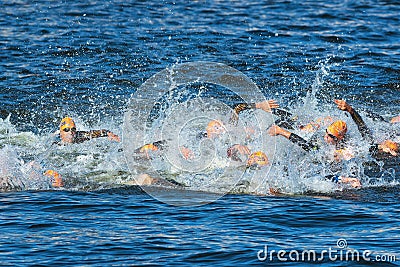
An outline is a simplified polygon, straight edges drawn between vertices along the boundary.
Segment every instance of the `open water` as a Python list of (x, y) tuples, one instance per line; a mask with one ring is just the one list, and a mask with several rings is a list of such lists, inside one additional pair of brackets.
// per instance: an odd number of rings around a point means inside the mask
[[(361, 189), (340, 188), (322, 179), (323, 162), (304, 161), (304, 154), (281, 138), (272, 139), (276, 149), (274, 164), (266, 183), (282, 190), (283, 195), (270, 195), (264, 184), (236, 189), (223, 196), (214, 193), (226, 193), (226, 187), (215, 183), (203, 188), (203, 181), (219, 174), (222, 162), (215, 162), (217, 171), (204, 172), (202, 177), (166, 168), (163, 162), (156, 162), (154, 168), (162, 170), (161, 176), (187, 185), (190, 190), (166, 187), (142, 188), (126, 184), (133, 174), (127, 164), (122, 144), (99, 139), (69, 146), (52, 146), (60, 120), (67, 115), (74, 118), (80, 130), (107, 128), (124, 138), (124, 115), (129, 102), (145, 81), (166, 69), (173, 70), (183, 64), (193, 62), (213, 62), (234, 68), (251, 79), (267, 99), (275, 98), (282, 107), (296, 114), (305, 121), (329, 114), (349, 120), (349, 134), (361, 151), (366, 148), (350, 118), (336, 109), (332, 99), (344, 98), (360, 112), (378, 142), (389, 137), (399, 141), (400, 126), (387, 123), (391, 118), (400, 114), (400, 3), (396, 1), (152, 1), (0, 1), (0, 95), (0, 221), (2, 237), (0, 241), (0, 266), (63, 266), (204, 265), (238, 266), (261, 265), (306, 265), (323, 263), (328, 266), (396, 266), (400, 260), (400, 215), (398, 160), (386, 165), (375, 161), (373, 170), (365, 170), (361, 161), (350, 161), (344, 168), (350, 172), (357, 166), (363, 185)], [(183, 126), (187, 121), (187, 113), (196, 113), (201, 104), (193, 105), (185, 113), (177, 104), (198, 94), (207, 103), (232, 103), (236, 101), (229, 90), (215, 86), (204, 91), (202, 85), (194, 85), (164, 98), (166, 115), (171, 109), (178, 108), (171, 121)], [(65, 188), (54, 189), (40, 172), (49, 168), (57, 169), (65, 179)], [(240, 166), (222, 174), (230, 181), (242, 176)], [(306, 250), (315, 250), (316, 259), (300, 260)], [(350, 251), (360, 253), (360, 257), (351, 259), (343, 254)], [(158, 129), (164, 118), (156, 115), (154, 129)], [(135, 171), (149, 170), (144, 161)], [(300, 254), (296, 264), (291, 260)], [(214, 111), (218, 115), (224, 108)]]

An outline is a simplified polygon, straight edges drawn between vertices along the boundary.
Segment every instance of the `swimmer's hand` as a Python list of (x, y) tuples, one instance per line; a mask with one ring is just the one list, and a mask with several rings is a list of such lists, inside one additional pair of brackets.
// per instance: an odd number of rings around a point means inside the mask
[(238, 161), (242, 161), (238, 155), (238, 154), (245, 155), (250, 155), (250, 150), (247, 146), (238, 144), (236, 144), (232, 146), (227, 150), (227, 156), (233, 160)]
[(393, 118), (392, 118), (390, 122), (393, 123), (400, 123), (400, 115), (398, 116), (397, 116)]
[(346, 177), (341, 177), (341, 183), (348, 184), (354, 188), (361, 188), (361, 183), (359, 179), (358, 178)]
[(255, 103), (255, 105), (256, 109), (260, 109), (270, 113), (272, 109), (277, 108), (279, 108), (279, 104), (275, 100), (271, 99), (273, 100), (267, 100), (260, 102)]
[(180, 150), (181, 154), (184, 158), (185, 159), (187, 160), (192, 159), (194, 158), (194, 154), (192, 150), (190, 150), (190, 149), (183, 146), (179, 148), (181, 149)]
[(121, 140), (119, 136), (111, 132), (108, 132), (107, 135), (109, 140), (113, 141), (120, 142)]
[(272, 125), (267, 131), (267, 132), (270, 136), (274, 136), (281, 135), (289, 139), (291, 132), (288, 131), (276, 125)]
[(344, 100), (335, 99), (334, 101), (337, 105), (337, 107), (341, 110), (346, 111), (350, 113), (353, 112), (353, 108)]

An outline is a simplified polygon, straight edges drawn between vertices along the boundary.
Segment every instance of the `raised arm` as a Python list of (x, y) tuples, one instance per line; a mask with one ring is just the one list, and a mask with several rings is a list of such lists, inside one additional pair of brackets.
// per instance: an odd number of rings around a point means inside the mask
[(353, 120), (356, 124), (360, 133), (364, 139), (371, 143), (373, 142), (373, 138), (370, 130), (356, 110), (348, 104), (345, 100), (341, 100), (335, 99), (334, 101), (339, 109), (347, 112), (350, 114)]

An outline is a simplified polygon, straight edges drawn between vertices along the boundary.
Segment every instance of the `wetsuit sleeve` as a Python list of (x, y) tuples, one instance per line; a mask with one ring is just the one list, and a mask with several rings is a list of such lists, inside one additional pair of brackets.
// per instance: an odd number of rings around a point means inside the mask
[(373, 156), (377, 155), (379, 151), (378, 146), (378, 144), (373, 144), (375, 145), (370, 146), (369, 151), (372, 156)]
[(298, 145), (306, 151), (317, 150), (319, 149), (318, 145), (313, 143), (314, 142), (309, 142), (304, 139), (298, 135), (293, 133), (290, 134), (289, 140), (293, 143)]
[(255, 109), (256, 108), (256, 104), (254, 103), (246, 104), (248, 103), (240, 103), (235, 106), (234, 111), (237, 114), (241, 114), (239, 113), (245, 110), (251, 109)]
[(272, 113), (275, 115), (279, 116), (279, 120), (278, 118), (275, 122), (276, 126), (277, 125), (284, 128), (289, 129), (294, 129), (294, 123), (297, 119), (297, 117), (290, 118), (294, 115), (293, 114), (284, 110), (280, 109), (272, 109)]
[(256, 109), (256, 104), (254, 103), (246, 104), (248, 103), (239, 103), (241, 104), (237, 104), (234, 108), (234, 112), (231, 117), (229, 121), (232, 124), (236, 124), (238, 120), (239, 113), (245, 110), (252, 109)]
[(107, 137), (109, 132), (110, 132), (110, 131), (103, 129), (101, 130), (93, 130), (89, 131), (90, 138), (94, 138)]
[(353, 120), (356, 124), (360, 133), (365, 140), (371, 143), (373, 142), (373, 140), (371, 132), (369, 128), (368, 128), (363, 120), (359, 114), (356, 110), (352, 109), (352, 113), (351, 111), (350, 114)]
[(89, 140), (94, 138), (107, 137), (110, 131), (103, 129), (101, 130), (97, 130), (83, 131), (79, 131), (76, 133), (76, 137), (74, 141), (74, 143), (81, 143)]

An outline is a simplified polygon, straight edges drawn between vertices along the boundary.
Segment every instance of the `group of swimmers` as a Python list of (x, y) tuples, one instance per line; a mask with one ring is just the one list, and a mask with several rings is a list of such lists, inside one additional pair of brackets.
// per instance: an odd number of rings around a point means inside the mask
[[(347, 134), (348, 130), (347, 123), (343, 120), (335, 120), (331, 117), (321, 118), (307, 124), (298, 128), (302, 131), (314, 132), (322, 126), (326, 126), (323, 138), (325, 145), (321, 146), (322, 138), (311, 138), (311, 140), (307, 140), (290, 130), (294, 130), (289, 118), (292, 114), (279, 109), (279, 104), (274, 100), (267, 100), (261, 102), (250, 104), (239, 104), (234, 107), (234, 111), (230, 123), (236, 123), (240, 113), (245, 110), (252, 109), (259, 109), (280, 116), (280, 120), (265, 131), (271, 136), (282, 136), (301, 148), (307, 152), (319, 150), (322, 148), (333, 150), (333, 157), (332, 161), (339, 162), (343, 160), (347, 160), (355, 157), (354, 153), (349, 148), (347, 140)], [(372, 157), (382, 158), (389, 157), (397, 157), (399, 153), (399, 143), (392, 140), (385, 140), (379, 143), (375, 143), (371, 132), (358, 112), (344, 100), (334, 100), (337, 108), (350, 114), (364, 140), (370, 144), (370, 153)], [(121, 141), (119, 136), (108, 130), (77, 131), (74, 120), (70, 117), (66, 117), (60, 122), (58, 145), (66, 145), (85, 142), (94, 138), (107, 137), (109, 140), (119, 142)], [(245, 145), (241, 144), (236, 144), (226, 149), (226, 153), (229, 158), (234, 161), (242, 161), (243, 156), (247, 158), (245, 166), (261, 168), (271, 164), (268, 158), (264, 152), (260, 150), (253, 152)], [(205, 130), (201, 135), (202, 138), (214, 139), (218, 138), (227, 131), (223, 122), (218, 120), (212, 120), (208, 124)], [(357, 177), (347, 177), (343, 176), (339, 173), (333, 173), (325, 177), (335, 183), (347, 184), (355, 188), (361, 187), (361, 180)], [(149, 159), (152, 152), (162, 150), (166, 144), (166, 141), (157, 141), (138, 148), (135, 152), (141, 155), (145, 158)], [(63, 186), (63, 181), (61, 175), (57, 172), (53, 170), (47, 170), (44, 175), (51, 177), (54, 187), (59, 187)], [(156, 180), (146, 174), (142, 174), (135, 182), (140, 185), (145, 184), (151, 184)], [(181, 155), (187, 160), (194, 157), (194, 153), (188, 148), (184, 147), (180, 147)], [(400, 115), (391, 119), (390, 123), (400, 123)]]

